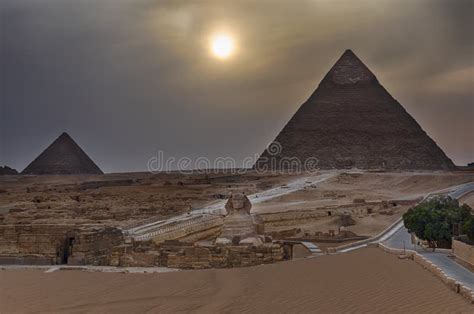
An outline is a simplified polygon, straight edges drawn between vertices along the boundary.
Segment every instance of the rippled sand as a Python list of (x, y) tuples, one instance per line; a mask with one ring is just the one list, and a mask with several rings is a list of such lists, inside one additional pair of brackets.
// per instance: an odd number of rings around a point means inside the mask
[(39, 271), (0, 271), (0, 313), (37, 311), (46, 312), (69, 312), (158, 313), (181, 312), (214, 313), (219, 312), (288, 313), (317, 312), (321, 313), (352, 312), (446, 313), (459, 312), (473, 313), (473, 307), (464, 299), (450, 290), (437, 278), (412, 261), (401, 260), (374, 247), (344, 254), (249, 268), (175, 272), (171, 273), (153, 274), (92, 273), (76, 271), (62, 271), (50, 273)]

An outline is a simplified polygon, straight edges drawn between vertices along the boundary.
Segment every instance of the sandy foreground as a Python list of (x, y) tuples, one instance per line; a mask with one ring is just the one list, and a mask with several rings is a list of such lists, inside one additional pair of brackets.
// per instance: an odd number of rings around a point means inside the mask
[(316, 258), (248, 268), (174, 272), (170, 273), (150, 274), (95, 273), (75, 271), (62, 271), (50, 273), (34, 270), (0, 271), (0, 313), (36, 312), (153, 313), (187, 312), (204, 313), (239, 313), (243, 312), (264, 313), (292, 313), (315, 312), (324, 313), (347, 312), (452, 313), (472, 313), (474, 308), (460, 296), (451, 291), (436, 277), (412, 261), (401, 260), (376, 248), (368, 248), (340, 255), (324, 256)]

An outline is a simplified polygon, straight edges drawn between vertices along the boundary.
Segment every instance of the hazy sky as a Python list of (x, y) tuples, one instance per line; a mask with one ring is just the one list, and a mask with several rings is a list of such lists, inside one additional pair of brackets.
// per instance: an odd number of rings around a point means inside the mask
[[(168, 156), (208, 157), (229, 156), (239, 160), (260, 153), (313, 91), (325, 74), (346, 48), (351, 48), (375, 74), (388, 91), (404, 106), (455, 163), (464, 164), (474, 160), (474, 1), (426, 0), (361, 1), (307, 0), (210, 1), (92, 0), (0, 0), (0, 102), (0, 162), (21, 170), (63, 131), (67, 131), (105, 172), (146, 170), (147, 161), (161, 150)], [(226, 60), (219, 60), (210, 53), (209, 39), (216, 31), (232, 34), (236, 47), (235, 53)]]

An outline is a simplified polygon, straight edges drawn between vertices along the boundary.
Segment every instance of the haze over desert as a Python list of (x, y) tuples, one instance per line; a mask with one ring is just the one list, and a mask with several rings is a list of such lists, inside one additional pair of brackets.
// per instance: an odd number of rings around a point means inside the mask
[(257, 1), (183, 0), (51, 0), (33, 1), (1, 0), (0, 13), (0, 313), (38, 313), (474, 313), (474, 40), (474, 0), (336, 0), (261, 0)]

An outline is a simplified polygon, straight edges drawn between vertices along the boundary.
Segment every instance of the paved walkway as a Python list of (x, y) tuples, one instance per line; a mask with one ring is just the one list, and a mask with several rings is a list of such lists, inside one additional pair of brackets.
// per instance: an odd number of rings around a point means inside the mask
[(450, 197), (458, 199), (463, 196), (469, 193), (474, 191), (474, 182), (470, 182), (470, 183), (463, 184), (459, 186), (458, 186), (448, 194)]
[(449, 276), (462, 283), (474, 291), (474, 273), (470, 271), (454, 261), (447, 253), (426, 251), (419, 246), (414, 247), (414, 246), (411, 242), (411, 237), (406, 228), (403, 226), (387, 240), (382, 243), (392, 248), (401, 249), (414, 250), (439, 267)]
[[(402, 225), (398, 230), (382, 243), (392, 248), (414, 250), (439, 267), (449, 276), (462, 283), (474, 291), (474, 273), (454, 261), (447, 253), (427, 251), (421, 247), (415, 246), (411, 243), (411, 237), (406, 228)], [(455, 187), (449, 188), (445, 190), (450, 197), (455, 198), (459, 198), (473, 191), (474, 191), (474, 182), (463, 184)]]

